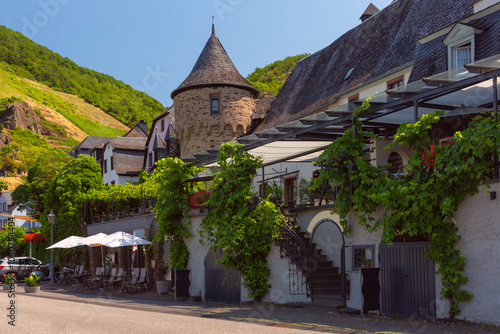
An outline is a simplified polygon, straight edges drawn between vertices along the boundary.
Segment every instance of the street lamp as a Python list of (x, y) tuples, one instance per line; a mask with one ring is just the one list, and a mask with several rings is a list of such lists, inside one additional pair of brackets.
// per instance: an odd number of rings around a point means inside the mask
[[(53, 225), (55, 221), (56, 217), (56, 215), (51, 211), (47, 217), (51, 227), (51, 246), (53, 245)], [(51, 262), (50, 267), (51, 283), (54, 283), (54, 266), (53, 253), (53, 249), (51, 248)]]

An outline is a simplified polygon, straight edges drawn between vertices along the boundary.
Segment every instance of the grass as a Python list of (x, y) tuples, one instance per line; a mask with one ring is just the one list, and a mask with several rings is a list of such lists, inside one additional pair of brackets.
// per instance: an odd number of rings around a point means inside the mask
[(95, 123), (84, 117), (80, 115), (64, 111), (65, 110), (58, 109), (57, 111), (86, 133), (91, 136), (95, 136), (114, 137), (117, 133), (119, 137), (127, 131), (110, 127), (101, 124)]
[(65, 117), (69, 121), (88, 135), (95, 136), (115, 136), (115, 134), (122, 135), (129, 129), (99, 109), (86, 103), (82, 100), (71, 95), (53, 90), (41, 84), (30, 81), (16, 76), (10, 66), (4, 62), (0, 61), (0, 97), (14, 97), (28, 102), (32, 101), (42, 106), (49, 108)]

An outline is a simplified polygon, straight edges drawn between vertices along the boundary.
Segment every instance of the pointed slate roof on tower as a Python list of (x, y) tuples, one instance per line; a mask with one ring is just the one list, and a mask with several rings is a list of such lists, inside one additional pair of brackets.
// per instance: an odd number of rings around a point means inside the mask
[(252, 93), (256, 98), (259, 94), (259, 90), (253, 86), (238, 72), (215, 33), (214, 23), (212, 26), (212, 33), (188, 77), (182, 82), (180, 86), (171, 93), (171, 98), (182, 92), (191, 88), (198, 88), (210, 86), (231, 86), (246, 89)]
[(370, 3), (360, 18), (361, 21), (364, 21), (370, 17), (374, 15), (380, 11), (373, 3)]

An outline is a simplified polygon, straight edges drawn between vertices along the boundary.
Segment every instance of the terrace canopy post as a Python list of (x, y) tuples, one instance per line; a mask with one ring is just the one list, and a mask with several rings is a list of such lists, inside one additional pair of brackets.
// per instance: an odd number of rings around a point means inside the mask
[(418, 122), (419, 115), (418, 108), (418, 99), (415, 99), (414, 102), (414, 121), (415, 123)]
[(495, 121), (497, 119), (498, 107), (498, 96), (497, 89), (498, 91), (497, 82), (498, 71), (496, 70), (494, 71), (493, 72), (493, 95), (493, 105), (494, 117)]
[[(495, 70), (492, 77), (493, 83), (493, 105), (494, 119), (497, 120), (498, 108), (498, 95), (497, 80), (498, 72), (499, 71)], [(498, 178), (500, 177), (499, 172), (499, 165), (498, 156), (494, 155), (494, 169), (493, 178)]]

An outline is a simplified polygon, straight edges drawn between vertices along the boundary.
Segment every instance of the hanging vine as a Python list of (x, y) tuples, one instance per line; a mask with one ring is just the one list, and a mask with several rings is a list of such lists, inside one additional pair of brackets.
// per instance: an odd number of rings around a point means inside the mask
[(202, 171), (202, 168), (192, 166), (175, 157), (170, 157), (159, 160), (150, 180), (153, 186), (153, 192), (156, 196), (157, 200), (155, 211), (157, 221), (159, 228), (153, 241), (158, 243), (165, 235), (170, 245), (169, 251), (171, 268), (179, 270), (186, 269), (189, 259), (189, 252), (184, 240), (191, 236), (189, 228), (189, 223), (188, 214), (191, 208), (189, 204), (190, 193), (196, 185), (185, 181), (190, 177)]
[[(407, 145), (413, 150), (403, 174), (393, 178), (383, 170), (388, 166), (375, 167), (368, 161), (365, 150), (366, 139), (375, 137), (373, 133), (363, 132), (361, 124), (358, 120), (354, 120), (354, 127), (346, 131), (342, 137), (336, 140), (320, 156), (318, 163), (336, 167), (322, 170), (320, 176), (315, 182), (316, 186), (322, 183), (324, 179), (331, 179), (342, 188), (333, 210), (339, 214), (344, 228), (348, 228), (346, 217), (352, 209), (360, 224), (371, 232), (381, 228), (383, 232), (382, 242), (391, 243), (397, 234), (420, 235), (426, 236), (432, 244), (426, 254), (440, 266), (436, 273), (441, 275), (442, 286), (441, 297), (450, 300), (450, 318), (460, 314), (459, 303), (468, 301), (473, 297), (470, 293), (460, 288), (468, 279), (463, 275), (466, 259), (457, 247), (460, 236), (453, 216), (459, 205), (465, 198), (478, 192), (478, 186), (482, 184), (491, 171), (492, 161), (491, 156), (500, 154), (500, 122), (487, 115), (481, 115), (474, 118), (466, 130), (455, 132), (454, 137), (442, 145), (434, 145), (429, 133), (445, 112), (437, 111), (430, 114), (422, 115), (416, 123), (401, 125), (388, 149), (397, 143)], [(380, 218), (376, 219), (372, 216), (379, 205), (385, 207), (385, 211)], [(369, 106), (365, 103), (358, 113)], [(353, 138), (355, 127), (357, 136)]]
[(205, 240), (212, 250), (222, 248), (224, 256), (219, 262), (227, 268), (231, 267), (240, 271), (244, 279), (244, 285), (249, 291), (249, 296), (259, 302), (272, 286), (267, 282), (270, 274), (266, 259), (270, 250), (270, 244), (279, 234), (279, 228), (283, 221), (283, 217), (280, 211), (274, 204), (267, 200), (261, 200), (256, 204), (256, 208), (252, 207), (254, 194), (251, 190), (251, 182), (257, 171), (262, 165), (262, 159), (251, 155), (241, 150), (241, 145), (223, 144), (219, 150), (219, 155), (217, 161), (221, 170), (216, 174), (211, 187), (211, 194), (206, 204), (211, 208), (201, 225), (200, 232), (201, 240)]

